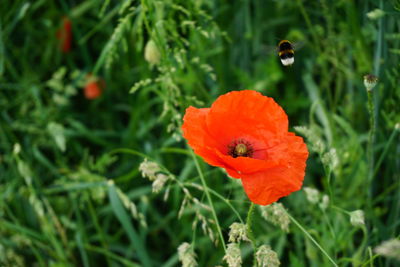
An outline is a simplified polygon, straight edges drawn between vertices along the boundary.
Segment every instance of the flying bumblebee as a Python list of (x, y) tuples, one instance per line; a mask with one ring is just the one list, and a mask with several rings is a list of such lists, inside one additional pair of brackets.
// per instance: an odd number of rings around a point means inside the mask
[(281, 40), (278, 45), (278, 49), (277, 47), (279, 58), (280, 56), (281, 63), (285, 66), (289, 66), (293, 64), (294, 62), (294, 45), (290, 42), (287, 40)]

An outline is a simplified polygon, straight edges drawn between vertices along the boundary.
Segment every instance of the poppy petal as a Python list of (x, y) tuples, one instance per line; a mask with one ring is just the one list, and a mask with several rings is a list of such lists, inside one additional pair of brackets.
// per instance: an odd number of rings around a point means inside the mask
[(294, 135), (288, 135), (286, 139), (287, 139), (289, 151), (287, 151), (287, 160), (286, 165), (269, 169), (267, 171), (250, 174), (246, 174), (241, 177), (244, 189), (250, 200), (255, 203), (261, 205), (267, 205), (276, 201), (280, 198), (288, 195), (292, 192), (296, 191), (300, 189), (305, 175), (306, 161), (308, 156), (308, 152), (302, 138)]
[(242, 174), (246, 174), (253, 173), (266, 170), (270, 168), (276, 167), (279, 163), (279, 162), (272, 160), (264, 160), (256, 159), (248, 157), (240, 157), (234, 158), (229, 155), (225, 155), (218, 151), (215, 151), (220, 158), (224, 165), (230, 168), (235, 173), (234, 177), (238, 177), (239, 178)]
[(226, 155), (226, 148), (232, 140), (240, 138), (250, 138), (256, 140), (255, 149), (263, 149), (270, 146), (270, 140), (277, 136), (288, 133), (288, 121), (287, 116), (282, 108), (271, 98), (262, 95), (258, 92), (250, 90), (245, 90), (241, 91), (233, 91), (219, 97), (212, 105), (206, 119), (206, 123), (211, 136), (220, 143), (219, 150)]
[(187, 139), (188, 143), (195, 153), (200, 156), (209, 164), (215, 166), (221, 166), (221, 162), (219, 158), (215, 152), (215, 143), (207, 131), (207, 128), (205, 124), (205, 120), (206, 116), (209, 112), (210, 108), (202, 108), (198, 109), (191, 106), (187, 108), (183, 120), (184, 122), (182, 126), (183, 133), (183, 137)]
[(99, 86), (97, 82), (95, 81), (93, 82), (91, 82), (87, 83), (84, 89), (84, 94), (87, 99), (95, 99), (99, 97), (101, 95), (102, 91)]

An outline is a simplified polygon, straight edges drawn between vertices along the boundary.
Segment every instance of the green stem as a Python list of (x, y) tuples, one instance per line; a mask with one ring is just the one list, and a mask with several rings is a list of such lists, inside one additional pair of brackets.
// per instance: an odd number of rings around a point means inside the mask
[[(98, 233), (100, 238), (100, 243), (104, 250), (108, 250), (109, 249), (107, 244), (106, 237), (98, 221), (92, 202), (93, 201), (89, 198), (87, 202), (88, 203), (89, 213), (92, 218), (94, 226)], [(108, 254), (105, 254), (106, 258), (106, 263), (107, 261), (108, 266), (112, 266), (112, 262)]]
[[(215, 191), (209, 188), (208, 187), (209, 192), (215, 196), (220, 199), (229, 206), (232, 210), (237, 216), (241, 223), (244, 223), (242, 218), (241, 217), (239, 213), (233, 206), (230, 202), (221, 195)], [(190, 183), (183, 183), (182, 186), (186, 186), (195, 188), (204, 192), (204, 188), (201, 187), (201, 188)], [(180, 181), (175, 178), (175, 179), (179, 185)]]
[(370, 259), (370, 267), (373, 267), (373, 258), (374, 260), (373, 255), (371, 248), (372, 247), (368, 247), (368, 251)]
[(297, 0), (297, 3), (301, 13), (307, 25), (312, 36), (313, 41), (315, 46), (320, 53), (322, 51), (318, 41), (319, 40), (318, 35), (317, 33), (316, 33), (310, 18), (307, 13), (301, 0)]
[(368, 151), (369, 163), (372, 164), (373, 164), (373, 144), (375, 132), (375, 124), (374, 126), (375, 121), (374, 106), (373, 95), (373, 91), (371, 90), (366, 92), (368, 93), (368, 109), (370, 116), (370, 129), (368, 143)]
[(372, 188), (371, 184), (373, 179), (374, 171), (374, 156), (373, 149), (374, 151), (375, 128), (375, 116), (374, 107), (373, 92), (374, 91), (371, 90), (367, 91), (368, 97), (368, 110), (370, 117), (370, 128), (368, 142), (367, 150), (368, 172), (368, 180), (369, 186), (367, 186), (368, 190), (368, 194), (369, 200), (371, 200), (372, 194)]
[(226, 246), (222, 232), (220, 226), (211, 197), (203, 174), (201, 170), (200, 166), (197, 160), (196, 156), (193, 151), (193, 150), (190, 149), (192, 157), (193, 157), (197, 171), (198, 171), (202, 184), (204, 188), (204, 191), (208, 200), (209, 204), (211, 208), (212, 214), (216, 223), (217, 230), (220, 238), (221, 243), (223, 247), (225, 254), (226, 252)]
[(315, 245), (329, 260), (333, 265), (334, 266), (338, 267), (338, 266), (335, 262), (329, 255), (319, 244), (302, 226), (301, 224), (288, 213), (287, 213), (289, 217), (294, 224), (299, 227), (302, 232), (303, 230), (303, 232)]
[(251, 242), (253, 247), (254, 252), (254, 262), (253, 266), (257, 266), (256, 255), (256, 249), (257, 249), (253, 231), (252, 230), (252, 225), (254, 214), (255, 206), (256, 205), (252, 202), (249, 208), (246, 220), (247, 231), (247, 235)]

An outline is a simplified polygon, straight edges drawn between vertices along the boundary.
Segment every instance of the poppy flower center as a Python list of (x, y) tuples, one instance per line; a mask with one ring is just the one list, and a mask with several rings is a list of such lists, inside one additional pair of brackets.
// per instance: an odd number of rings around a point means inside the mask
[(253, 148), (251, 144), (244, 140), (240, 139), (232, 142), (228, 147), (228, 154), (234, 158), (239, 157), (252, 157), (253, 153)]

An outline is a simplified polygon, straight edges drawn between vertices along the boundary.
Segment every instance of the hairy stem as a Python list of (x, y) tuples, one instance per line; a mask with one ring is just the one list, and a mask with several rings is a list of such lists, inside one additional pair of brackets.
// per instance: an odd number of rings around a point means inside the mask
[(254, 217), (255, 204), (252, 202), (249, 208), (246, 220), (247, 234), (247, 235), (251, 242), (253, 247), (254, 252), (254, 262), (253, 266), (257, 266), (256, 257), (256, 244), (254, 236), (252, 229), (253, 215)]
[[(375, 111), (373, 95), (373, 90), (369, 90), (368, 92), (367, 90), (368, 98), (368, 110), (370, 117), (370, 128), (368, 142), (367, 152), (368, 170), (368, 181), (369, 185), (371, 185), (374, 175), (374, 152), (373, 154), (374, 149), (375, 129)], [(368, 197), (369, 201), (371, 201), (372, 195), (372, 186), (368, 186)]]

